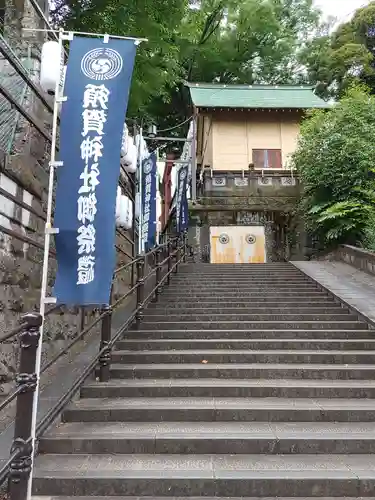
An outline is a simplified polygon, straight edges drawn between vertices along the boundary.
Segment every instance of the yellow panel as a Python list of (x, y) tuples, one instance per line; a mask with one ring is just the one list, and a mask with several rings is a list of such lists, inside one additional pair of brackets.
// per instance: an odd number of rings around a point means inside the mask
[(215, 116), (213, 124), (213, 169), (223, 171), (248, 169), (248, 164), (247, 131), (246, 120), (235, 120), (235, 121), (224, 119)]
[(271, 111), (267, 112), (251, 111), (245, 112), (233, 111), (231, 112), (221, 112), (213, 115), (211, 131), (213, 137), (207, 141), (206, 164), (211, 159), (214, 170), (222, 171), (247, 169), (249, 164), (252, 160), (252, 149), (282, 149), (282, 163), (285, 167), (296, 147), (299, 133), (301, 118), (301, 113), (292, 111)]
[[(264, 226), (224, 226), (222, 227), (210, 227), (211, 258), (211, 263), (266, 263), (265, 240)], [(248, 235), (252, 235), (256, 238), (254, 243), (249, 243), (246, 239)], [(228, 242), (220, 242), (220, 235), (227, 235)]]
[(289, 121), (284, 120), (281, 125), (282, 154), (282, 163), (284, 167), (287, 167), (292, 155), (295, 152), (297, 145), (300, 128), (300, 125), (296, 118), (293, 121), (292, 117)]

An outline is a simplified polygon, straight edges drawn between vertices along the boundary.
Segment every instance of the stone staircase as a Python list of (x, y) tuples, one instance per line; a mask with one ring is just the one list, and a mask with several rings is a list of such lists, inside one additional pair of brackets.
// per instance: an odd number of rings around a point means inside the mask
[(61, 423), (41, 439), (34, 476), (34, 494), (40, 496), (200, 497), (295, 498), (375, 498), (375, 337), (369, 326), (319, 289), (290, 263), (260, 265), (184, 265), (162, 295), (159, 303), (148, 307), (141, 330), (127, 332), (113, 353), (110, 383), (88, 381), (81, 391), (81, 398), (64, 410)]

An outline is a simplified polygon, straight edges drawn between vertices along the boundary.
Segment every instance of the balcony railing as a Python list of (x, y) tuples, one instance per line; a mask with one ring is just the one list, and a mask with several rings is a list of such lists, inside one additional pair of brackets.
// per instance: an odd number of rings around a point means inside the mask
[(271, 191), (283, 190), (287, 196), (289, 190), (292, 197), (299, 184), (299, 178), (292, 169), (254, 169), (247, 171), (219, 171), (205, 170), (201, 184), (200, 196), (212, 195), (217, 196), (240, 196), (242, 194), (250, 193), (266, 195)]

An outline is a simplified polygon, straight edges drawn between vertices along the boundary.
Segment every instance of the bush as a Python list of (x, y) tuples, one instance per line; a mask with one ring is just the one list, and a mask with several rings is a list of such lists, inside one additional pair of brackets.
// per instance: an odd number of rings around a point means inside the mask
[(294, 159), (295, 166), (300, 174), (303, 187), (303, 193), (300, 205), (300, 210), (305, 218), (307, 229), (320, 246), (324, 245), (328, 248), (339, 243), (358, 244), (368, 242), (375, 246), (375, 238), (371, 239), (371, 223), (375, 218), (375, 184), (374, 179), (375, 153), (375, 97), (370, 95), (363, 86), (350, 88), (344, 98), (329, 110), (320, 110), (312, 112), (302, 125), (300, 137)]

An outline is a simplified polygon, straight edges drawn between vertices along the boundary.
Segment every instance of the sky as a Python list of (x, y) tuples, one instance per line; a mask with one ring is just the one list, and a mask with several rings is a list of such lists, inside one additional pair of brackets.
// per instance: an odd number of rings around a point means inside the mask
[(315, 0), (315, 4), (324, 12), (325, 16), (333, 16), (337, 17), (339, 22), (343, 22), (348, 20), (353, 15), (355, 10), (368, 4), (370, 0)]

